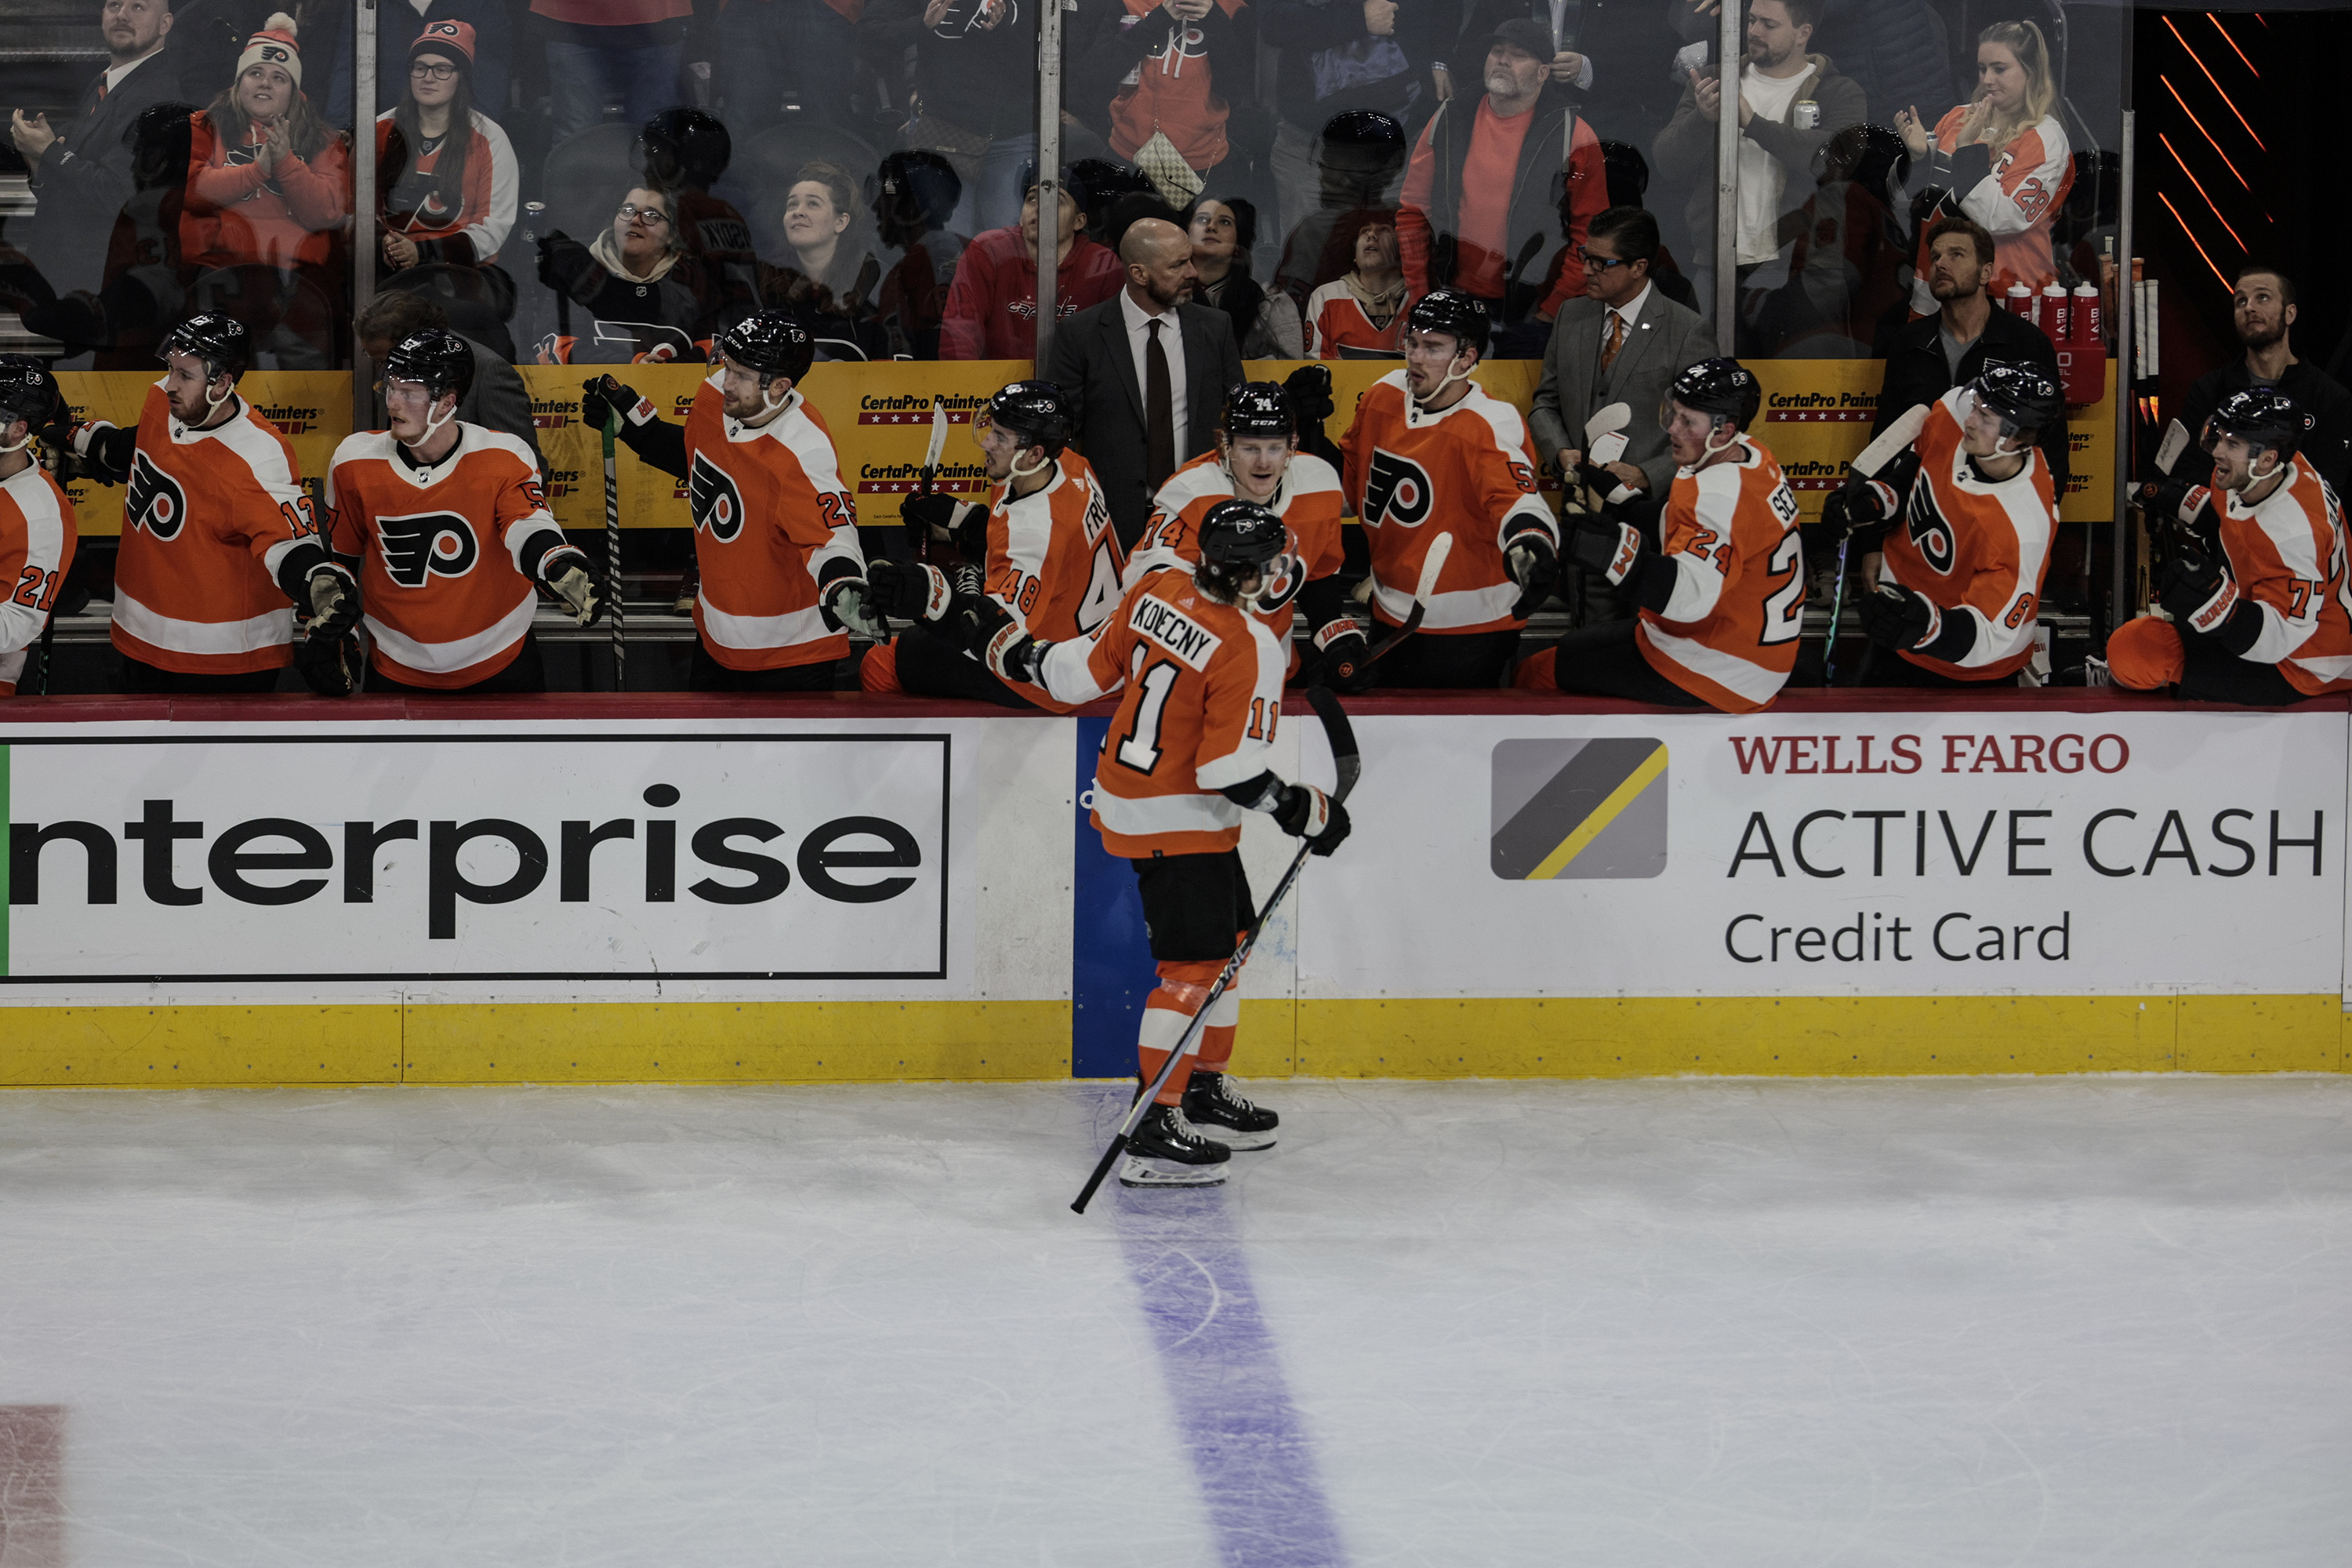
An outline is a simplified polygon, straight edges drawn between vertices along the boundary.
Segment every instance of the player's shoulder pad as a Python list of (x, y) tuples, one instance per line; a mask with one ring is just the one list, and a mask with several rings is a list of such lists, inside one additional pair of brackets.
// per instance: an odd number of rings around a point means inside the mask
[(467, 422), (461, 422), (463, 426), (462, 441), (470, 451), (494, 452), (515, 458), (536, 478), (537, 463), (527, 445), (520, 437)]
[(218, 440), (246, 461), (265, 482), (282, 478), (285, 482), (293, 483), (294, 465), (291, 443), (283, 432), (248, 402), (243, 416), (218, 428)]
[(49, 472), (36, 462), (0, 484), (0, 493), (11, 501), (28, 524), (53, 523), (69, 526), (74, 517), (70, 500)]
[(394, 439), (389, 431), (362, 431), (345, 437), (337, 447), (331, 459), (331, 467), (338, 467), (349, 462), (374, 460), (394, 460)]
[(1511, 456), (1519, 457), (1528, 439), (1526, 422), (1517, 407), (1478, 387), (1475, 397), (1466, 399), (1459, 406), (1475, 414), (1492, 432), (1497, 446)]
[(1163, 483), (1154, 501), (1156, 508), (1172, 516), (1180, 514), (1188, 507), (1203, 499), (1231, 497), (1234, 492), (1229, 477), (1217, 462), (1195, 463), (1179, 469)]
[(1733, 523), (1745, 486), (1743, 480), (1753, 466), (1752, 462), (1718, 462), (1700, 469), (1693, 476), (1695, 513), (1703, 526), (1726, 534)]
[(1300, 496), (1323, 492), (1339, 493), (1343, 488), (1339, 474), (1328, 460), (1311, 454), (1302, 452), (1293, 455), (1286, 474), (1287, 487), (1292, 494)]
[(1384, 388), (1392, 392), (1397, 398), (1402, 399), (1409, 396), (1408, 374), (1403, 368), (1381, 375), (1366, 393), (1366, 397), (1370, 397)]

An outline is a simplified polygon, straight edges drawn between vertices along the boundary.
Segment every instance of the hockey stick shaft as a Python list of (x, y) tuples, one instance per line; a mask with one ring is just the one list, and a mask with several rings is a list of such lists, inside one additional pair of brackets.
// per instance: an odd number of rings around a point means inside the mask
[(1824, 687), (1833, 685), (1836, 642), (1844, 592), (1850, 535), (1840, 539), (1832, 590), (1832, 599), (1825, 643)]
[(1425, 552), (1422, 569), (1416, 586), (1412, 607), (1402, 625), (1370, 650), (1364, 661), (1366, 666), (1376, 662), (1416, 632), (1425, 618), (1428, 605), (1453, 546), (1453, 535), (1442, 532), (1432, 540)]
[[(1133, 1133), (1189, 1049), (1212, 1008), (1234, 982), (1273, 913), (1300, 875), (1312, 850), (1312, 840), (1302, 839), (1290, 865), (1251, 924), (1150, 1085), (1132, 1105), (1071, 1209), (1081, 1215), (1120, 1156), (1126, 1152)], [(1331, 798), (1343, 803), (1360, 773), (1360, 762), (1347, 718), (1328, 688), (1309, 688), (1308, 699), (1325, 723), (1334, 753), (1336, 786)]]
[(611, 646), (614, 658), (616, 692), (625, 690), (625, 605), (622, 592), (620, 511), (615, 445), (619, 423), (618, 410), (609, 412), (602, 435), (607, 549), (606, 580)]

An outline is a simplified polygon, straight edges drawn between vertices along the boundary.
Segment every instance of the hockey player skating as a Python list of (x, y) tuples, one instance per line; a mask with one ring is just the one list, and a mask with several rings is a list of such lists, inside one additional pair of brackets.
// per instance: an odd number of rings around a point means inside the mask
[(359, 555), (371, 661), (370, 689), (435, 695), (545, 690), (544, 668), (530, 629), (537, 603), (534, 584), (544, 585), (586, 626), (603, 612), (583, 552), (568, 542), (545, 505), (535, 461), (521, 440), (457, 419), (455, 410), (472, 382), (473, 356), (465, 340), (444, 329), (414, 333), (394, 346), (383, 369), (389, 430), (355, 434), (337, 447), (326, 491), (333, 540)]
[[(1107, 623), (1087, 637), (1057, 643), (1035, 637), (992, 599), (975, 606), (970, 622), (989, 666), (1005, 680), (1039, 686), (1067, 706), (1122, 692), (1097, 770), (1092, 816), (1108, 852), (1133, 861), (1160, 985), (1147, 999), (1139, 1030), (1139, 1071), (1147, 1086), (1165, 1063), (1256, 913), (1238, 849), (1244, 811), (1268, 812), (1283, 830), (1328, 856), (1349, 834), (1347, 811), (1319, 788), (1282, 781), (1266, 764), (1279, 720), (1286, 656), (1263, 621), (1245, 608), (1285, 551), (1287, 529), (1273, 511), (1246, 500), (1224, 500), (1202, 515), (1192, 571), (1153, 572), (1129, 587)], [(1279, 1117), (1240, 1098), (1226, 1081), (1239, 1014), (1238, 985), (1227, 988), (1193, 1036), (1197, 1055), (1175, 1067), (1131, 1140), (1130, 1151), (1195, 1172), (1123, 1176), (1131, 1184), (1200, 1184), (1200, 1168), (1224, 1163), (1233, 1151), (1269, 1148)], [(1234, 1134), (1231, 1143), (1202, 1135), (1195, 1123)]]
[(1794, 664), (1805, 588), (1796, 501), (1773, 455), (1744, 433), (1760, 407), (1761, 390), (1754, 375), (1730, 358), (1692, 364), (1672, 382), (1659, 415), (1677, 467), (1660, 521), (1659, 545), (1651, 545), (1642, 530), (1607, 511), (1581, 516), (1568, 543), (1571, 558), (1639, 605), (1637, 619), (1582, 627), (1521, 665), (1513, 681), (1518, 687), (1738, 712), (1756, 711), (1774, 700)]
[(62, 403), (56, 381), (41, 361), (22, 354), (0, 355), (0, 698), (14, 696), (27, 662), (27, 651), (41, 636), (75, 557), (77, 532), (71, 502), (51, 476), (33, 458), (32, 445), (37, 431), (51, 426)]
[(608, 375), (590, 380), (583, 392), (583, 420), (600, 428), (611, 408), (621, 411), (620, 437), (641, 459), (687, 482), (699, 582), (693, 610), (698, 637), (688, 684), (695, 690), (782, 691), (835, 689), (849, 650), (848, 631), (877, 637), (886, 630), (871, 608), (851, 489), (844, 480), (828, 429), (798, 387), (814, 361), (814, 342), (802, 325), (777, 312), (765, 312), (728, 330), (717, 345), (719, 364), (698, 390), (683, 427), (657, 418), (653, 404)]
[[(1007, 384), (975, 418), (973, 435), (985, 458), (987, 479), (993, 488), (985, 507), (942, 495), (910, 497), (901, 506), (902, 518), (935, 541), (950, 537), (966, 562), (981, 565), (982, 591), (1041, 641), (1067, 642), (1101, 626), (1118, 602), (1125, 557), (1099, 484), (1083, 457), (1066, 448), (1074, 423), (1067, 398), (1054, 383), (1027, 381)], [(873, 574), (877, 602), (885, 614), (917, 622), (892, 644), (868, 649), (860, 679), (866, 691), (974, 699), (1006, 707), (1066, 710), (1036, 685), (1007, 684), (966, 653), (962, 638), (940, 624), (949, 614), (955, 586), (940, 568), (920, 563), (877, 562)]]
[(295, 618), (289, 601), (312, 614), (323, 647), (339, 639), (358, 615), (356, 581), (324, 548), (288, 440), (236, 391), (251, 355), (247, 327), (228, 316), (206, 312), (174, 327), (158, 348), (166, 374), (149, 392), (135, 432), (97, 421), (58, 435), (75, 452), (80, 472), (125, 487), (124, 521), (116, 563), (111, 641), (123, 658), (117, 689), (132, 693), (269, 692), (295, 655)]
[(2352, 689), (2352, 614), (2347, 614), (2347, 543), (2340, 502), (2298, 447), (2313, 427), (2313, 418), (2292, 397), (2260, 386), (2234, 392), (2217, 406), (2201, 435), (2214, 463), (2210, 486), (2168, 484), (2157, 506), (2179, 531), (2160, 582), (2159, 601), (2173, 619), (2133, 619), (2109, 635), (2106, 658), (2116, 684), (2145, 691), (2174, 686), (2182, 699), (2268, 706)]
[[(1246, 383), (1227, 394), (1216, 449), (1180, 468), (1163, 485), (1123, 580), (1129, 588), (1149, 573), (1174, 567), (1189, 571), (1199, 559), (1199, 530), (1209, 510), (1226, 500), (1238, 498), (1262, 505), (1282, 519), (1290, 532), (1284, 556), (1271, 568), (1266, 587), (1250, 606), (1265, 618), (1279, 647), (1289, 651), (1295, 612), (1305, 608), (1317, 657), (1307, 679), (1320, 675), (1327, 684), (1352, 688), (1365, 666), (1369, 645), (1360, 624), (1350, 616), (1338, 573), (1343, 563), (1341, 485), (1338, 472), (1322, 458), (1299, 451), (1297, 414), (1286, 388), (1275, 383)], [(1306, 668), (1296, 652), (1288, 654), (1294, 675)]]
[(2035, 654), (2036, 614), (2058, 522), (2057, 501), (2047, 463), (2036, 447), (2038, 434), (2064, 415), (2063, 394), (2044, 374), (2029, 366), (1993, 362), (1968, 387), (1950, 390), (1931, 405), (1915, 444), (1873, 478), (1853, 478), (1823, 505), (1824, 532), (1849, 526), (1877, 585), (1858, 605), (1862, 624), (1873, 646), (1864, 659), (1861, 685), (1969, 688), (2012, 680)]
[(1501, 683), (1515, 657), (1527, 617), (1549, 595), (1559, 572), (1559, 531), (1549, 508), (1538, 493), (1536, 458), (1520, 412), (1468, 381), (1488, 344), (1489, 324), (1484, 306), (1467, 295), (1440, 288), (1414, 303), (1406, 316), (1405, 368), (1383, 377), (1364, 394), (1345, 440), (1346, 488), (1370, 542), (1373, 616), (1383, 627), (1401, 627), (1412, 611), (1424, 558), (1434, 538), (1448, 534), (1454, 542), (1419, 631), (1340, 689), (1360, 689), (1374, 673), (1381, 685), (1413, 688), (1492, 688)]

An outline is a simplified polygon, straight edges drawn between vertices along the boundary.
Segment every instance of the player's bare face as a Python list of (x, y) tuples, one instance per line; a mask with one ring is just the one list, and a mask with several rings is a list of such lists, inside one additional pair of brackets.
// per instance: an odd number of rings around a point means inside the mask
[(1939, 302), (1973, 297), (1982, 291), (1989, 268), (1979, 261), (1973, 239), (1965, 234), (1947, 234), (1937, 238), (1929, 250), (1928, 280), (1931, 293)]
[(1978, 99), (1991, 109), (2005, 112), (2020, 107), (2024, 100), (2029, 78), (2009, 47), (1997, 42), (1979, 45), (1977, 71)]
[(201, 425), (209, 417), (212, 411), (207, 399), (205, 362), (188, 354), (173, 353), (167, 357), (163, 388), (173, 418), (183, 425)]
[(2273, 456), (2267, 456), (2243, 437), (2225, 434), (2217, 437), (2211, 447), (2214, 488), (2227, 491), (2240, 491), (2271, 476), (2278, 460)]
[(1459, 340), (1452, 335), (1423, 329), (1408, 332), (1403, 342), (1408, 386), (1417, 400), (1425, 401), (1437, 395), (1437, 389), (1465, 357)]
[(385, 383), (383, 394), (391, 434), (404, 445), (413, 445), (425, 439), (436, 401), (423, 383), (392, 378)]
[(761, 388), (759, 373), (742, 368), (730, 360), (722, 360), (721, 389), (722, 411), (728, 418), (744, 424), (758, 425), (780, 411), (793, 384), (788, 378), (776, 378), (764, 395)]
[[(984, 456), (986, 478), (992, 482), (1002, 482), (1011, 478), (1015, 462), (1024, 455), (1017, 436), (982, 418), (975, 418), (974, 439)], [(1032, 458), (1024, 467), (1032, 465), (1038, 459)]]
[(1243, 500), (1263, 502), (1271, 497), (1277, 489), (1296, 447), (1292, 438), (1249, 437), (1227, 443), (1227, 458), (1236, 493)]
[[(1692, 468), (1708, 459), (1709, 438), (1714, 436), (1714, 416), (1706, 411), (1690, 408), (1678, 403), (1671, 403), (1664, 430), (1674, 459), (1679, 468)], [(1729, 448), (1717, 437), (1716, 457)]]

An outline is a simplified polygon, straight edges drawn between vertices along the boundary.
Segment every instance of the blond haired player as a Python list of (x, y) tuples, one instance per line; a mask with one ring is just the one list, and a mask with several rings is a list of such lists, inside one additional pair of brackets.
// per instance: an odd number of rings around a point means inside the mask
[(1761, 405), (1757, 378), (1734, 360), (1720, 357), (1686, 367), (1670, 385), (1660, 416), (1677, 468), (1660, 521), (1659, 543), (1654, 546), (1639, 528), (1604, 514), (1588, 514), (1569, 541), (1571, 558), (1637, 602), (1639, 617), (1572, 632), (1521, 666), (1513, 683), (1522, 687), (1747, 713), (1768, 706), (1777, 696), (1795, 662), (1805, 586), (1796, 501), (1773, 455), (1744, 434)]
[[(1191, 571), (1155, 571), (1132, 584), (1106, 623), (1082, 640), (1051, 643), (1034, 637), (992, 601), (961, 601), (957, 616), (1003, 679), (1044, 687), (1056, 701), (1074, 706), (1122, 691), (1097, 769), (1092, 817), (1109, 852), (1133, 861), (1159, 980), (1139, 1023), (1139, 1073), (1146, 1085), (1158, 1074), (1256, 914), (1238, 849), (1244, 811), (1266, 811), (1286, 832), (1328, 856), (1350, 829), (1344, 807), (1314, 786), (1283, 782), (1267, 766), (1288, 658), (1260, 617), (1245, 607), (1286, 549), (1288, 529), (1268, 508), (1230, 498), (1207, 510), (1198, 528), (1198, 558)], [(1270, 1148), (1279, 1117), (1237, 1096), (1225, 1080), (1239, 1016), (1238, 984), (1225, 990), (1197, 1035), (1197, 1058), (1177, 1065), (1131, 1139), (1130, 1152), (1192, 1170), (1223, 1163), (1232, 1151)], [(1201, 1184), (1183, 1174), (1121, 1178), (1129, 1184)], [(1202, 1136), (1194, 1122), (1237, 1133), (1232, 1143)]]
[(117, 557), (110, 638), (123, 659), (118, 689), (132, 693), (267, 693), (294, 658), (294, 605), (313, 612), (331, 641), (347, 630), (358, 611), (357, 582), (322, 546), (289, 443), (236, 390), (250, 358), (248, 331), (231, 316), (206, 312), (173, 328), (157, 349), (166, 374), (149, 390), (135, 433), (101, 421), (77, 426), (69, 438), (83, 472), (126, 488), (123, 527)]
[(61, 400), (55, 380), (43, 363), (27, 355), (0, 355), (0, 697), (14, 697), (27, 660), (27, 650), (42, 633), (75, 556), (77, 535), (71, 503), (53, 478), (35, 461), (30, 447), (35, 433), (53, 420)]
[(833, 690), (849, 651), (848, 631), (877, 637), (886, 630), (871, 608), (853, 500), (825, 425), (798, 388), (814, 360), (814, 342), (803, 327), (778, 312), (763, 312), (730, 328), (716, 344), (718, 365), (697, 392), (683, 428), (656, 417), (653, 405), (608, 375), (592, 379), (583, 389), (583, 419), (601, 427), (611, 408), (624, 411), (619, 436), (641, 458), (687, 482), (699, 584), (693, 610), (698, 638), (688, 681), (692, 690)]
[(2297, 447), (2315, 422), (2294, 398), (2259, 385), (2233, 393), (2215, 408), (2201, 437), (2214, 461), (2210, 486), (2173, 487), (2159, 506), (2179, 522), (2182, 535), (2162, 576), (2159, 599), (2172, 620), (2147, 617), (2127, 622), (2109, 636), (2106, 657), (2116, 684), (2148, 691), (2173, 686), (2183, 699), (2270, 706), (2352, 689), (2352, 605), (2347, 605), (2347, 541), (2339, 500)]

